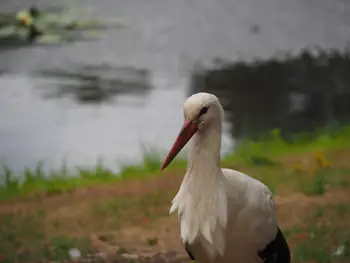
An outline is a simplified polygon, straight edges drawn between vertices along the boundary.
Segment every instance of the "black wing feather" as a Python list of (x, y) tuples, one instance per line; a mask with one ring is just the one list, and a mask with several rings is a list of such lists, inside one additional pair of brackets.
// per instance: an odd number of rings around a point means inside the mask
[(185, 249), (189, 256), (191, 260), (195, 260), (195, 259), (189, 248), (189, 246), (186, 242), (185, 245)]
[(291, 261), (290, 250), (285, 238), (279, 227), (278, 226), (278, 231), (276, 236), (274, 240), (266, 246), (266, 247), (263, 251), (259, 252), (259, 256), (264, 262), (265, 263), (290, 263)]

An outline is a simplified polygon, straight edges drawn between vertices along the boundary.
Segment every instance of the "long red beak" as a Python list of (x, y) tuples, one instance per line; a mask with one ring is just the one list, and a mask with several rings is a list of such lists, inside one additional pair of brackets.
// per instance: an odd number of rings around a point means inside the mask
[(198, 126), (196, 123), (192, 122), (189, 120), (185, 120), (185, 121), (181, 130), (176, 140), (168, 154), (161, 168), (161, 171), (167, 167), (173, 160), (180, 151), (198, 130)]

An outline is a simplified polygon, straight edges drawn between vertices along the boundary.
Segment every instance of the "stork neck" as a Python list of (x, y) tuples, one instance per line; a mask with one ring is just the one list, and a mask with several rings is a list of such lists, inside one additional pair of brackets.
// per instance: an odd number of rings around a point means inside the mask
[(218, 121), (211, 124), (203, 129), (198, 131), (193, 138), (189, 151), (187, 173), (192, 174), (221, 174), (220, 161), (221, 135), (221, 122)]

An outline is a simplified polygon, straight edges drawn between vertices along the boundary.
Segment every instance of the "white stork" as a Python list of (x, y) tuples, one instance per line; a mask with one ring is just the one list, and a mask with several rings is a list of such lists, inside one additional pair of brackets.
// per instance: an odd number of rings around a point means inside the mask
[(197, 93), (188, 98), (184, 104), (184, 124), (161, 169), (166, 168), (188, 141), (193, 137), (191, 146), (189, 150), (187, 170), (179, 190), (172, 202), (170, 213), (178, 209), (181, 237), (187, 252), (192, 260), (202, 263), (290, 263), (290, 251), (287, 243), (278, 225), (275, 206), (270, 189), (261, 182), (238, 171), (220, 168), (220, 154), (222, 123), (224, 114), (223, 109), (217, 97), (208, 93)]

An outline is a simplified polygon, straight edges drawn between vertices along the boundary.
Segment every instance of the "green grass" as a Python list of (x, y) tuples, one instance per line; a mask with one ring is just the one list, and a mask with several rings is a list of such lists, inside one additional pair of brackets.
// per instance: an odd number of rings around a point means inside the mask
[[(101, 164), (96, 165), (95, 169), (80, 168), (80, 167), (70, 171), (65, 164), (64, 164), (60, 170), (52, 171), (45, 173), (43, 169), (43, 163), (40, 161), (34, 170), (26, 169), (22, 174), (14, 174), (8, 166), (3, 166), (3, 170), (0, 174), (0, 178), (5, 178), (5, 183), (0, 188), (0, 200), (7, 200), (14, 197), (35, 195), (36, 194), (42, 194), (49, 195), (70, 192), (80, 186), (91, 186), (100, 183), (105, 183), (137, 178), (148, 177), (152, 175), (160, 174), (159, 170), (161, 163), (158, 153), (148, 153), (144, 155), (144, 160), (142, 164), (138, 164), (122, 165), (119, 173), (116, 173), (106, 168)], [(185, 167), (185, 160), (174, 160), (174, 167)]]
[(293, 254), (294, 262), (318, 262), (322, 263), (341, 262), (349, 262), (350, 258), (350, 229), (348, 223), (350, 212), (350, 203), (338, 203), (336, 204), (316, 206), (310, 209), (310, 213), (303, 219), (304, 224), (300, 225), (294, 226), (283, 231), (286, 236), (289, 240), (293, 240), (295, 237), (295, 245), (292, 250)]
[(281, 137), (278, 130), (271, 131), (272, 133), (262, 137), (261, 139), (253, 141), (251, 140), (244, 140), (239, 144), (234, 152), (226, 157), (223, 161), (223, 163), (242, 163), (254, 165), (254, 158), (263, 158), (272, 157), (289, 154), (297, 154), (321, 150), (329, 150), (348, 147), (350, 146), (350, 126), (342, 126), (344, 127), (331, 129), (330, 128), (317, 130), (311, 133), (303, 133), (295, 135), (287, 140)]
[(89, 239), (85, 237), (80, 238), (74, 237), (58, 236), (54, 236), (47, 239), (45, 231), (45, 214), (41, 211), (34, 213), (21, 213), (1, 215), (0, 220), (0, 241), (1, 245), (0, 250), (0, 259), (2, 263), (19, 263), (40, 262), (43, 258), (60, 261), (67, 260), (69, 259), (69, 249), (78, 248), (82, 255), (86, 255), (90, 247), (91, 247)]
[[(78, 187), (95, 185), (99, 183), (105, 183), (137, 178), (142, 178), (160, 175), (159, 169), (161, 165), (162, 159), (159, 154), (152, 152), (145, 152), (143, 163), (137, 164), (123, 165), (119, 173), (115, 173), (98, 163), (94, 169), (78, 168), (70, 171), (64, 163), (61, 169), (49, 172), (44, 172), (43, 164), (39, 162), (35, 169), (26, 169), (22, 174), (14, 174), (11, 169), (5, 166), (0, 174), (0, 178), (5, 178), (5, 183), (0, 188), (0, 200), (7, 200), (14, 197), (20, 197), (41, 194), (49, 195), (72, 191)], [(250, 167), (267, 167), (271, 169), (281, 164), (273, 158), (286, 155), (321, 150), (327, 150), (350, 147), (350, 126), (344, 126), (336, 129), (325, 129), (316, 131), (312, 133), (306, 133), (297, 135), (287, 140), (283, 139), (279, 134), (278, 130), (273, 131), (270, 135), (264, 137), (257, 141), (243, 140), (236, 148), (233, 153), (223, 158), (222, 162), (224, 166), (243, 165)], [(186, 168), (186, 159), (177, 157), (167, 169), (167, 171), (171, 170), (182, 169)], [(321, 176), (316, 187), (309, 192), (323, 192), (322, 186), (323, 184)]]

